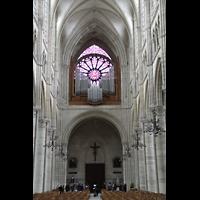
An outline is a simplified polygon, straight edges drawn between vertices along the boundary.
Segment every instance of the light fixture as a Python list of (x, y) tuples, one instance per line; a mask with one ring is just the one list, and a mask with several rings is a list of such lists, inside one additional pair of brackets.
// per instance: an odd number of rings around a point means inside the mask
[(131, 157), (131, 152), (130, 151), (129, 144), (127, 141), (126, 145), (127, 143), (127, 146), (124, 154), (121, 156), (119, 161), (121, 162), (125, 160), (127, 160), (127, 158)]
[(153, 113), (153, 121), (152, 118), (149, 126), (148, 126), (144, 124), (144, 129), (145, 127), (144, 133), (149, 132), (150, 132), (150, 136), (153, 132), (155, 136), (156, 137), (157, 137), (159, 133), (160, 136), (161, 134), (161, 132), (165, 132), (165, 130), (156, 123), (159, 123), (159, 118), (157, 121), (156, 118), (157, 113), (155, 108), (154, 107), (152, 111)]
[(62, 160), (67, 161), (68, 159), (68, 155), (63, 152), (63, 147), (62, 146), (58, 146), (60, 147), (59, 150), (59, 152), (54, 156), (59, 156)]
[(143, 148), (141, 147), (146, 147), (146, 145), (141, 143), (140, 138), (139, 136), (138, 138), (138, 134), (139, 130), (135, 130), (136, 133), (135, 138), (135, 142), (132, 146), (133, 148), (134, 146), (136, 150), (136, 147), (138, 151), (140, 149), (137, 147)]
[(49, 130), (49, 134), (52, 133), (51, 138), (50, 136), (50, 141), (46, 144), (42, 146), (47, 147), (45, 146), (49, 147), (47, 148), (52, 147), (51, 151), (52, 150), (53, 152), (53, 148), (57, 149), (55, 148), (60, 147), (60, 145), (56, 143), (56, 141), (58, 137), (59, 136), (54, 136), (54, 130)]

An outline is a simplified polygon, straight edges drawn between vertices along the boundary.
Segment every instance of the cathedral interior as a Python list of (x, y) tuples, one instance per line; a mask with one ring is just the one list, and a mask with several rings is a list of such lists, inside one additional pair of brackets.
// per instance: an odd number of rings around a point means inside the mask
[(139, 190), (149, 191), (166, 194), (166, 0), (33, 0), (33, 193), (49, 191), (56, 188), (57, 184), (66, 185), (67, 183), (71, 184), (71, 179), (84, 185), (96, 183), (101, 186), (105, 182), (107, 187), (109, 182), (126, 183), (129, 191), (131, 182)]

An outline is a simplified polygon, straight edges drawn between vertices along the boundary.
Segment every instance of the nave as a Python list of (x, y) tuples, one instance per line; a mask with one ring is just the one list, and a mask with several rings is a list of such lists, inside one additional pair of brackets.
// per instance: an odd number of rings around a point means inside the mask
[[(126, 183), (128, 193), (131, 183), (140, 191), (147, 191), (166, 194), (166, 62), (166, 0), (33, 0), (33, 132), (33, 194), (54, 190), (57, 184), (64, 185), (71, 182), (72, 174), (74, 182), (91, 185), (95, 183), (101, 187), (104, 181), (107, 187), (109, 182)], [(60, 197), (67, 195), (63, 193)], [(51, 196), (51, 192), (47, 195)]]

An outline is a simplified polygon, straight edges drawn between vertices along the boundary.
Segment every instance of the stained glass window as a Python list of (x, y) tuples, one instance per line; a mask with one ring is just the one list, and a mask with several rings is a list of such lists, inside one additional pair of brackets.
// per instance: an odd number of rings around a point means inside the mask
[(98, 46), (97, 45), (93, 45), (88, 48), (80, 55), (78, 59), (79, 59), (84, 56), (90, 54), (98, 54), (103, 55), (107, 57), (111, 60), (110, 56), (102, 49)]
[[(85, 55), (84, 58), (79, 60), (79, 61), (76, 65), (76, 69), (79, 69), (80, 71), (80, 77), (82, 80), (87, 76), (90, 81), (91, 85), (92, 85), (95, 81), (97, 85), (99, 85), (99, 81), (104, 77), (104, 79), (109, 78), (106, 76), (110, 76), (110, 72), (113, 65), (112, 64), (110, 60), (102, 57), (93, 55), (94, 56), (89, 55), (91, 56), (85, 58)], [(76, 70), (75, 73), (74, 78), (75, 80), (76, 74)]]
[(102, 100), (102, 94), (109, 94), (114, 95), (115, 93), (115, 81), (114, 64), (112, 60), (108, 54), (102, 49), (96, 45), (92, 45), (88, 48), (80, 55), (75, 64), (74, 76), (75, 84), (75, 94), (78, 95), (87, 94), (88, 96), (88, 102), (93, 103), (101, 102)]

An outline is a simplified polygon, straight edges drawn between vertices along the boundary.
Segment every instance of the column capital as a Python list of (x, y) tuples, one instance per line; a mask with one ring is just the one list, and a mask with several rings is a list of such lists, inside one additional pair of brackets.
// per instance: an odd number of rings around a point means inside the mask
[(33, 116), (35, 119), (37, 115), (37, 111), (35, 110), (33, 110)]
[(56, 128), (50, 127), (52, 128), (48, 128), (48, 131), (56, 131)]
[[(48, 128), (48, 134), (53, 133), (57, 132), (56, 131), (56, 128)], [(55, 135), (55, 134), (54, 133), (54, 135)]]
[(143, 129), (140, 127), (134, 127), (134, 131), (139, 131)]
[(45, 126), (46, 128), (47, 124), (51, 121), (47, 118), (42, 118), (44, 119), (39, 119), (40, 127), (44, 128)]
[(38, 111), (42, 108), (41, 107), (40, 105), (36, 105), (34, 106), (33, 107), (33, 111)]
[(157, 115), (157, 116), (164, 115), (166, 110), (166, 106), (164, 105), (160, 106), (157, 106), (155, 107)]

